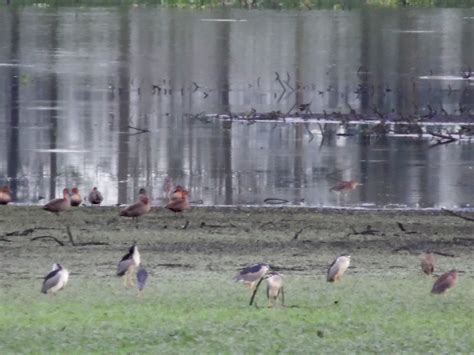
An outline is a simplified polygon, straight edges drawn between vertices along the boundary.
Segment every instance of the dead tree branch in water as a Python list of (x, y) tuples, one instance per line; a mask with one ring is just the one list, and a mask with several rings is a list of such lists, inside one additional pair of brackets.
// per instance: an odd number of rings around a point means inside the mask
[(452, 216), (453, 216), (469, 221), (474, 222), (474, 218), (466, 217), (453, 211), (443, 208), (441, 208), (441, 210)]
[(429, 146), (430, 149), (440, 145), (443, 145), (452, 143), (457, 141), (459, 140), (455, 138), (450, 135), (446, 135), (429, 131), (427, 131), (427, 134), (429, 134), (434, 137), (439, 138), (437, 141), (437, 143), (435, 143)]

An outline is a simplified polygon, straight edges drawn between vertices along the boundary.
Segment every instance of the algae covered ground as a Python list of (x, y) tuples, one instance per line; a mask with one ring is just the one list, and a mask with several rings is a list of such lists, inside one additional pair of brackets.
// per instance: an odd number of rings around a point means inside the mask
[[(0, 254), (2, 269), (0, 276), (0, 353), (175, 353), (333, 353), (472, 353), (474, 349), (474, 303), (473, 222), (446, 215), (442, 212), (359, 211), (262, 208), (194, 208), (181, 217), (161, 208), (154, 209), (137, 223), (118, 217), (118, 208), (77, 208), (58, 217), (33, 206), (1, 206), (0, 211)], [(249, 307), (250, 291), (231, 280), (238, 268), (256, 262), (268, 262), (285, 277), (285, 305), (267, 309), (263, 286), (257, 297), (257, 307)], [(116, 264), (133, 241), (137, 242), (150, 278), (143, 300), (136, 298), (136, 289), (126, 289), (115, 275)], [(422, 275), (419, 265), (419, 253), (428, 249), (435, 251), (436, 275), (455, 268), (459, 271), (458, 285), (445, 296), (432, 296), (429, 291), (435, 279)], [(51, 300), (39, 292), (43, 278), (56, 260), (72, 272), (67, 287)], [(340, 283), (330, 284), (325, 281), (326, 266), (340, 253), (352, 254), (352, 264)], [(74, 247), (65, 227), (69, 225)]]

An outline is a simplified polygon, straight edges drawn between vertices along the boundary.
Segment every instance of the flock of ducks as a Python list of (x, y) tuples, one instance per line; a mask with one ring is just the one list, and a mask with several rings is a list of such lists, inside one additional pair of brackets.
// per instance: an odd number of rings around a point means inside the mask
[[(261, 263), (251, 265), (240, 270), (234, 278), (236, 282), (241, 282), (255, 292), (261, 281), (265, 280), (267, 284), (267, 298), (270, 309), (281, 294), (283, 298), (283, 275), (275, 271), (271, 271), (270, 265)], [(124, 277), (124, 286), (133, 286), (133, 276), (135, 274), (139, 295), (142, 295), (148, 278), (148, 273), (142, 265), (137, 245), (133, 244), (119, 262), (117, 268), (117, 276)], [(58, 263), (54, 263), (52, 271), (48, 273), (44, 279), (41, 290), (42, 293), (53, 295), (58, 291), (64, 288), (69, 278), (69, 271)], [(169, 180), (165, 180), (164, 190), (168, 196), (168, 201), (166, 208), (176, 213), (181, 212), (189, 208), (188, 191), (181, 186), (173, 187)], [(78, 206), (82, 204), (82, 198), (77, 187), (73, 187), (70, 195), (67, 187), (63, 191), (63, 198), (53, 199), (43, 206), (44, 210), (58, 214), (67, 210), (72, 206)], [(145, 189), (141, 188), (139, 193), (137, 202), (120, 211), (120, 216), (129, 217), (136, 219), (150, 211), (151, 205)], [(332, 262), (327, 271), (327, 282), (338, 282), (349, 267), (351, 259), (351, 255), (340, 255)], [(455, 269), (441, 275), (435, 282), (430, 293), (437, 294), (444, 294), (457, 283), (457, 273)], [(428, 252), (421, 255), (421, 268), (424, 273), (429, 276), (433, 275), (434, 269), (434, 260), (433, 253)], [(349, 191), (355, 189), (360, 183), (353, 181), (342, 181), (330, 190), (341, 191)], [(95, 186), (89, 193), (88, 200), (92, 205), (100, 205), (104, 199), (102, 195)], [(8, 186), (0, 187), (0, 204), (8, 204), (11, 200), (11, 193)]]

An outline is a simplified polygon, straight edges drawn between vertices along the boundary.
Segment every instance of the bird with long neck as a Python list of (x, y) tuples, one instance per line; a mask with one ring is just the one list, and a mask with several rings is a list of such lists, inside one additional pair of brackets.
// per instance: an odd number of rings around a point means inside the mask
[(82, 198), (77, 187), (73, 187), (72, 189), (72, 193), (70, 198), (70, 202), (71, 206), (77, 207), (78, 206), (82, 203)]
[(89, 202), (94, 205), (99, 205), (102, 203), (103, 199), (103, 197), (101, 193), (97, 188), (98, 187), (94, 187), (90, 192), (88, 198)]
[(4, 186), (0, 188), (0, 205), (7, 205), (10, 201), (11, 203), (11, 192), (8, 186)]
[(70, 208), (69, 191), (66, 187), (64, 190), (63, 188), (63, 198), (59, 198), (51, 200), (47, 204), (43, 206), (43, 209), (53, 213), (59, 214), (60, 213), (66, 211)]

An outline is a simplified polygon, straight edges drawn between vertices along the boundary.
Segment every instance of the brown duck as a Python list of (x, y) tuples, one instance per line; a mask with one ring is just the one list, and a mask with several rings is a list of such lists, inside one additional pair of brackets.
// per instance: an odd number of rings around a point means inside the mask
[(59, 198), (51, 200), (47, 204), (43, 206), (43, 209), (48, 211), (54, 213), (58, 214), (67, 210), (70, 208), (69, 191), (66, 187), (63, 191), (63, 198)]
[(10, 201), (11, 203), (11, 192), (8, 186), (4, 186), (0, 188), (0, 205), (7, 205)]
[(181, 186), (177, 186), (174, 192), (172, 193), (170, 201), (166, 206), (166, 208), (176, 213), (181, 212), (189, 208), (188, 195), (190, 194)]
[(147, 196), (143, 194), (139, 194), (139, 201), (129, 206), (120, 212), (120, 216), (129, 217), (137, 219), (141, 216), (147, 213), (151, 210), (151, 208), (149, 200)]
[(75, 188), (72, 188), (72, 194), (70, 198), (70, 202), (71, 206), (77, 207), (78, 205), (79, 207), (82, 202), (82, 198), (77, 187), (73, 187)]

